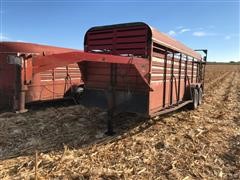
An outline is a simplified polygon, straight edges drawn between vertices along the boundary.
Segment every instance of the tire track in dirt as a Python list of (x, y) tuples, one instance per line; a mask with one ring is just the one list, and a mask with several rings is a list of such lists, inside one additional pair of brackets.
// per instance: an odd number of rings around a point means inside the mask
[(228, 95), (226, 97), (225, 95), (225, 100), (229, 102), (227, 106), (224, 107), (230, 112), (224, 114), (225, 118), (226, 119), (228, 123), (222, 123), (221, 125), (225, 128), (225, 132), (229, 130), (231, 126), (232, 132), (228, 132), (228, 133), (225, 139), (226, 145), (227, 147), (225, 151), (219, 155), (219, 158), (224, 162), (224, 166), (222, 168), (223, 173), (223, 177), (227, 179), (240, 179), (240, 129), (239, 125), (240, 121), (240, 72), (239, 70), (234, 78), (233, 77), (232, 83), (232, 87), (229, 91)]
[(205, 89), (209, 89), (213, 87), (219, 82), (221, 81), (231, 73), (232, 72), (225, 72), (224, 74), (210, 82), (207, 83), (205, 87)]

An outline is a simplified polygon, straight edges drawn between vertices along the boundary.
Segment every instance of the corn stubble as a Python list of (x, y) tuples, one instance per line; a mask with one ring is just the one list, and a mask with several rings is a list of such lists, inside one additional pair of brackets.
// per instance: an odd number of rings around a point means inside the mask
[(0, 113), (0, 179), (185, 179), (207, 178), (220, 179), (240, 179), (240, 173), (240, 66), (220, 65), (208, 65), (207, 70), (204, 103), (195, 111), (182, 110), (171, 114), (147, 120), (136, 115), (128, 113), (121, 114), (115, 118), (115, 136), (109, 137), (104, 134), (106, 127), (106, 112), (96, 108), (88, 108), (78, 105), (51, 107), (33, 110), (25, 114)]

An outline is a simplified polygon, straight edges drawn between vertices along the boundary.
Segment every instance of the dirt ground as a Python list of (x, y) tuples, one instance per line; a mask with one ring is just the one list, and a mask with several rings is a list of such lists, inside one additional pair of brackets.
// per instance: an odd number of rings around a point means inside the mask
[[(133, 114), (127, 113), (119, 115), (115, 120), (115, 127), (116, 135), (108, 138), (104, 133), (106, 126), (106, 113), (96, 108), (88, 109), (82, 106), (63, 102), (59, 105), (32, 106), (27, 114), (17, 114), (6, 112), (0, 114), (0, 179), (34, 179), (36, 172), (38, 179), (157, 179), (240, 179), (240, 65), (208, 65), (206, 75), (206, 81), (204, 102), (197, 110), (193, 111), (183, 109), (173, 113), (149, 120), (144, 119)], [(37, 158), (37, 171), (35, 171), (35, 158)]]

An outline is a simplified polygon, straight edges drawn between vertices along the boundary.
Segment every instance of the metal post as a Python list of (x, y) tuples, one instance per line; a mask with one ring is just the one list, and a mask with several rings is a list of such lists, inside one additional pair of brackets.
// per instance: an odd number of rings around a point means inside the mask
[(163, 82), (164, 83), (163, 90), (163, 107), (165, 107), (166, 101), (166, 80), (167, 66), (167, 48), (165, 51), (164, 66)]
[[(184, 86), (184, 91), (186, 92), (184, 92), (186, 96), (187, 85), (187, 81), (188, 71), (188, 56), (186, 56), (185, 69), (185, 73)], [(190, 84), (189, 83), (189, 85), (190, 85)]]
[(117, 64), (115, 64), (111, 63), (110, 67), (111, 71), (111, 79), (110, 86), (107, 98), (108, 100), (108, 113), (107, 126), (107, 130), (105, 134), (110, 136), (115, 134), (115, 132), (113, 130), (113, 126), (112, 122), (115, 108), (116, 103), (115, 102), (115, 89), (117, 77)]
[(173, 83), (174, 69), (174, 51), (172, 57), (171, 72), (171, 82), (170, 97), (170, 103), (172, 106), (173, 102)]
[(181, 79), (181, 69), (182, 57), (182, 53), (180, 54), (179, 65), (179, 74), (178, 81), (179, 79), (178, 86), (178, 93), (177, 96), (178, 94), (177, 99), (177, 103), (179, 103), (180, 95)]
[(192, 58), (192, 68), (191, 79), (191, 83), (193, 83), (193, 79), (194, 67), (194, 58)]
[(196, 83), (199, 83), (199, 62), (197, 60), (196, 64), (197, 66), (196, 75)]
[(53, 83), (52, 89), (53, 87), (52, 92), (52, 96), (54, 100), (55, 96), (54, 98), (55, 94), (55, 69), (52, 69), (52, 85)]
[(25, 93), (27, 90), (27, 86), (25, 85), (21, 85), (21, 88), (19, 94), (19, 101), (17, 113), (22, 113), (27, 112), (27, 109), (25, 109), (25, 94), (27, 93)]
[(18, 107), (16, 113), (23, 113), (28, 111), (29, 110), (25, 109), (25, 96), (27, 89), (27, 85), (25, 85), (25, 81), (26, 77), (25, 70), (26, 65), (24, 60), (25, 59), (21, 58), (22, 62), (22, 66), (18, 66), (18, 67), (20, 70), (20, 74), (19, 76), (20, 80), (16, 82), (20, 83), (19, 92), (18, 99), (19, 99), (18, 103)]
[(202, 86), (202, 90), (204, 93), (204, 86), (205, 72), (206, 62), (204, 63), (203, 74)]

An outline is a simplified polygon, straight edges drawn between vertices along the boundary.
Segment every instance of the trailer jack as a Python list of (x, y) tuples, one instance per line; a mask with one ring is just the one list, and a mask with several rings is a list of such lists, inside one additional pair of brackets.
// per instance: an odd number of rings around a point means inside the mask
[(113, 63), (111, 63), (111, 76), (110, 83), (109, 92), (107, 92), (108, 106), (108, 113), (107, 126), (107, 130), (106, 135), (110, 135), (109, 136), (116, 134), (115, 133), (113, 130), (113, 126), (112, 122), (115, 108), (116, 104), (116, 91), (115, 89), (117, 81), (117, 64)]
[(113, 121), (113, 111), (111, 110), (108, 111), (107, 124), (107, 131), (104, 133), (109, 136), (112, 136), (117, 133), (115, 131), (114, 133), (112, 121)]
[(107, 116), (107, 131), (105, 133), (106, 135), (111, 136), (115, 134), (114, 130), (113, 129), (113, 119), (115, 107), (115, 91), (112, 87), (109, 92), (107, 92), (108, 107)]

